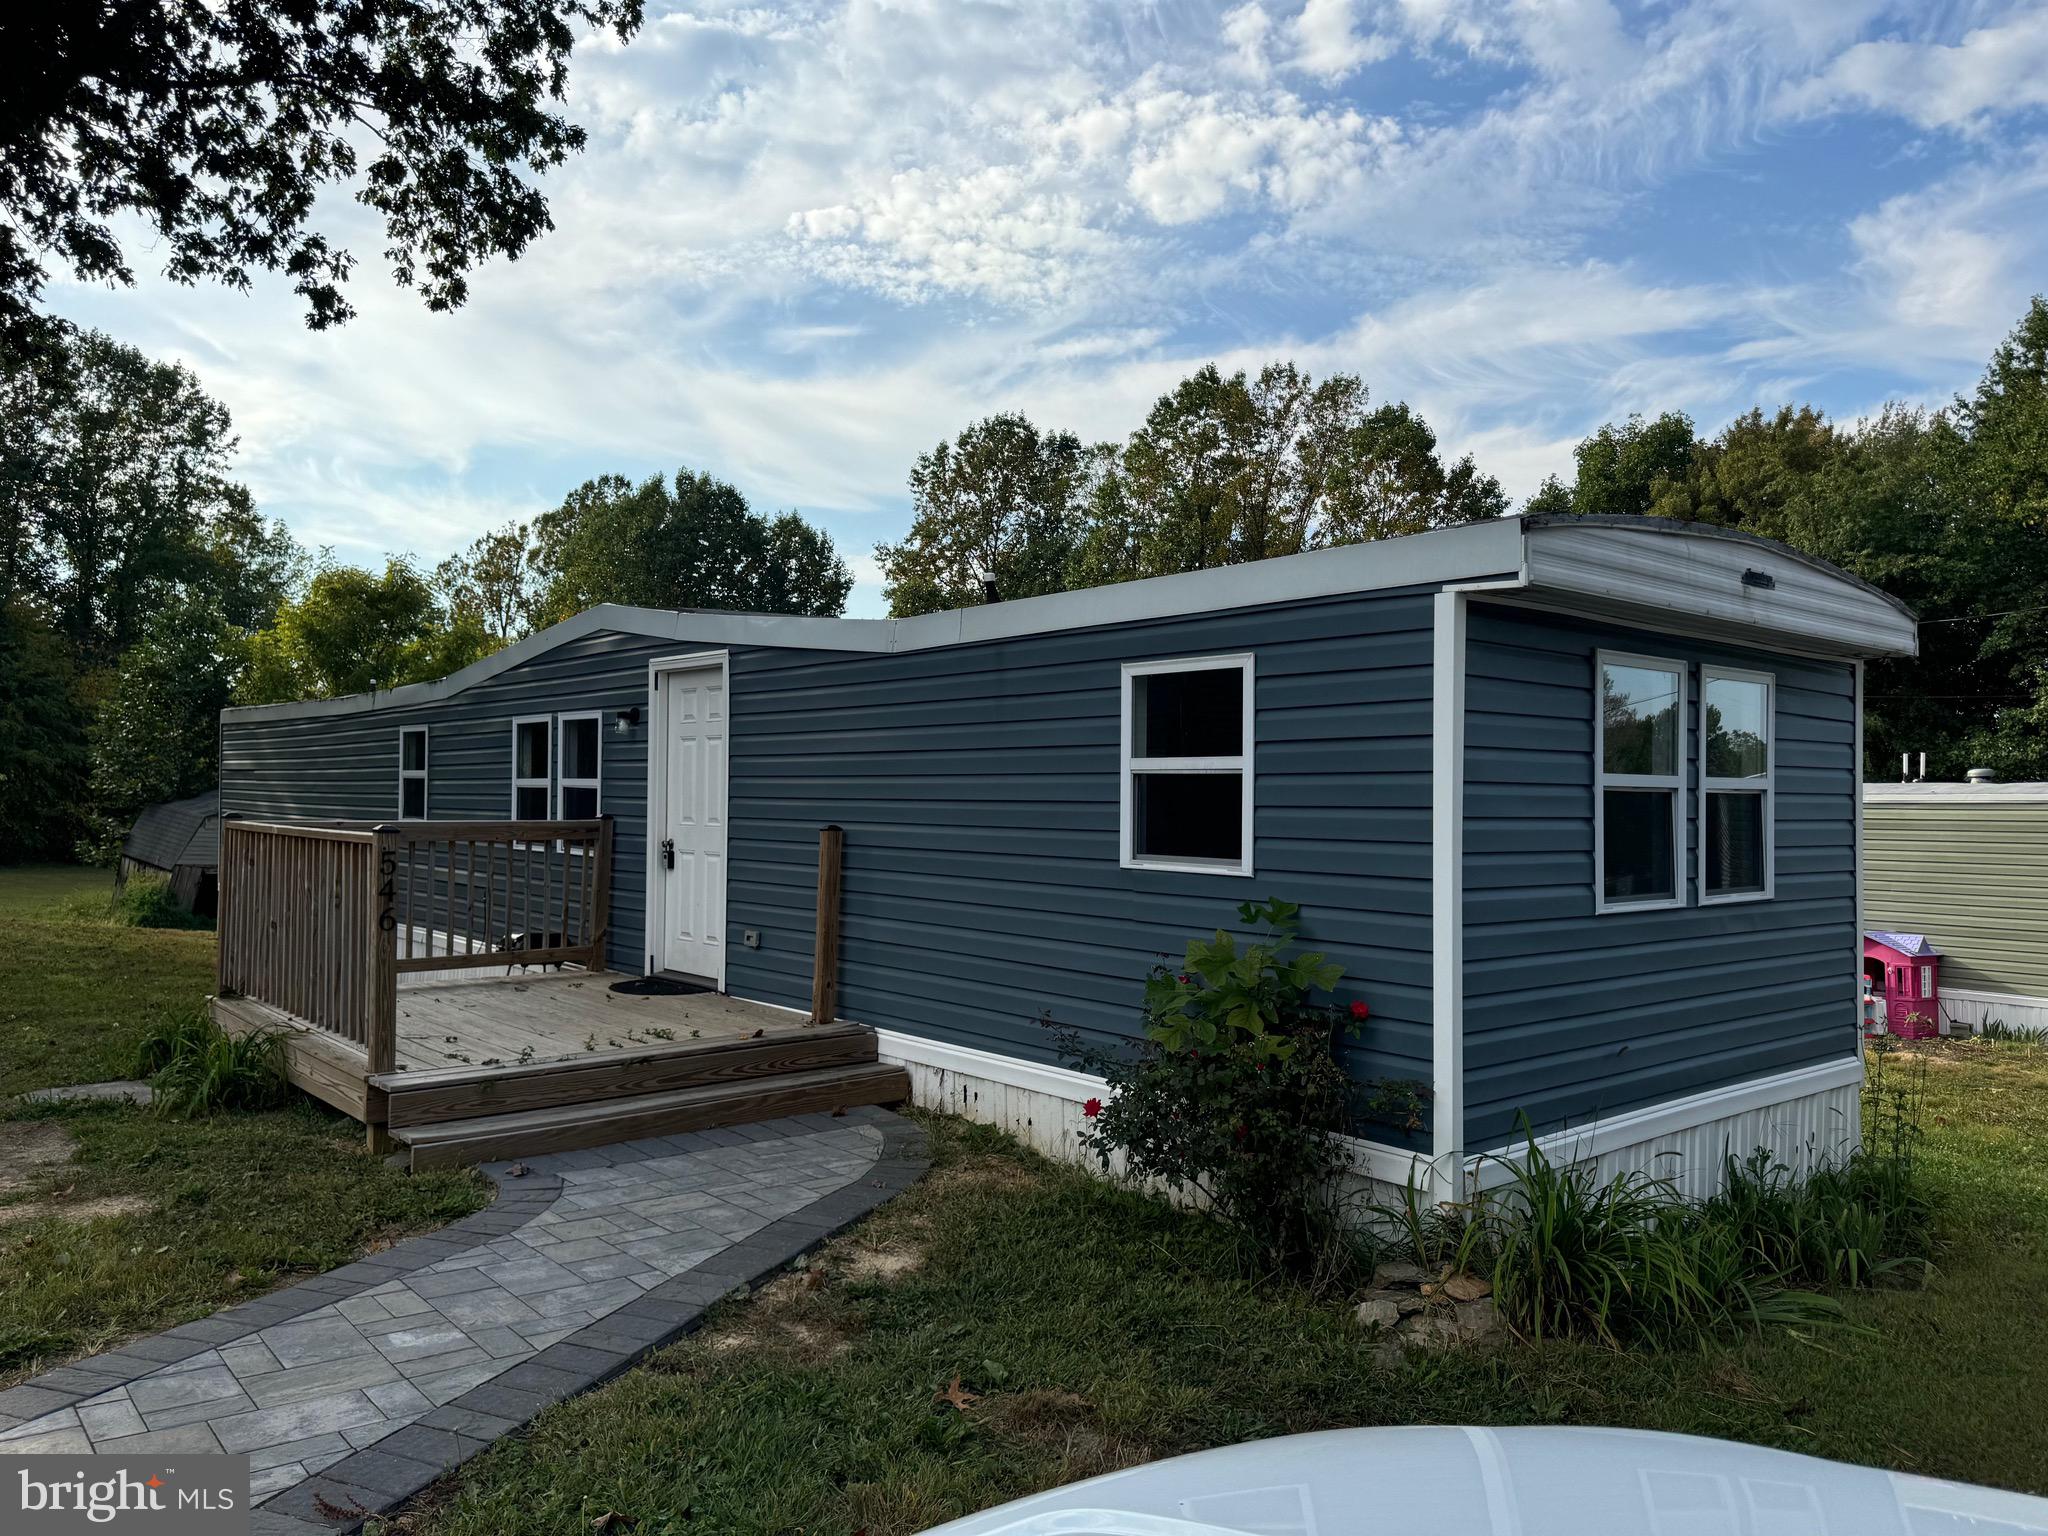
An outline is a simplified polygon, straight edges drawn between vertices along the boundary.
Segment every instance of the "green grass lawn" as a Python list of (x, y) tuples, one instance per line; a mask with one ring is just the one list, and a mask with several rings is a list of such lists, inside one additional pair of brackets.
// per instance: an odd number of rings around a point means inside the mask
[[(0, 1386), (126, 1336), (197, 1317), (291, 1277), (345, 1263), (369, 1246), (453, 1219), (486, 1203), (488, 1190), (469, 1173), (404, 1176), (365, 1154), (359, 1126), (306, 1100), (284, 1109), (179, 1123), (131, 1106), (10, 1106), (0, 1121)], [(162, 1009), (203, 1000), (213, 981), (213, 934), (123, 927), (105, 916), (112, 880), (104, 870), (5, 868), (0, 880), (0, 1100), (28, 1089), (128, 1076), (136, 1037)]]
[[(901, 1533), (1116, 1466), (1241, 1440), (1328, 1427), (1428, 1422), (1619, 1425), (1696, 1433), (2038, 1492), (2048, 1491), (2048, 1425), (2037, 1392), (2048, 1376), (2048, 1332), (2036, 1320), (2048, 1276), (2048, 1056), (2034, 1047), (1958, 1045), (1929, 1050), (1926, 1120), (1931, 1173), (1946, 1204), (1947, 1249), (1929, 1287), (1849, 1297), (1850, 1329), (1738, 1339), (1702, 1350), (1649, 1354), (1554, 1346), (1381, 1365), (1342, 1301), (1239, 1278), (1210, 1223), (1035, 1158), (993, 1132), (933, 1116), (934, 1173), (826, 1252), (815, 1266), (715, 1315), (703, 1332), (600, 1391), (547, 1413), (526, 1436), (499, 1444), (402, 1521), (415, 1536), (510, 1536), (584, 1528), (615, 1511), (637, 1532)], [(963, 1412), (935, 1407), (935, 1395), (956, 1377), (979, 1398)]]

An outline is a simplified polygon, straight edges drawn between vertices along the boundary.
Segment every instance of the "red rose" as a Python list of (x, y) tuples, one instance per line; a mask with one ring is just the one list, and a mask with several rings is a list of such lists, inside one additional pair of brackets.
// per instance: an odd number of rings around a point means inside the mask
[(1092, 1119), (1099, 1115), (1103, 1107), (1102, 1101), (1098, 1098), (1090, 1098), (1083, 1104), (1083, 1112), (1085, 1116)]
[(1350, 1014), (1353, 1021), (1363, 1022), (1369, 1018), (1370, 1012), (1368, 1004), (1363, 1001), (1355, 1001), (1350, 1004)]

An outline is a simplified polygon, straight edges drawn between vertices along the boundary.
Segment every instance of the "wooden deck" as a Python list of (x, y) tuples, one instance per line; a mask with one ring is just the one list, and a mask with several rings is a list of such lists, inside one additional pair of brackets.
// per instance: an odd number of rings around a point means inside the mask
[(591, 1054), (797, 1035), (815, 1030), (802, 1015), (716, 994), (638, 997), (611, 992), (617, 972), (519, 975), (400, 987), (397, 999), (397, 1065), (400, 1071), (428, 1071), (465, 1066), (495, 1067), (574, 1059)]
[(602, 970), (608, 950), (611, 822), (385, 823), (370, 825), (253, 822), (230, 816), (223, 824), (222, 909), (215, 1016), (230, 1032), (279, 1031), (289, 1081), (364, 1123), (371, 1151), (401, 1149), (415, 1169), (565, 1150), (801, 1113), (904, 1101), (911, 1087), (902, 1067), (881, 1064), (875, 1032), (837, 1018), (839, 828), (821, 828), (817, 927), (809, 1014), (703, 993), (639, 996), (611, 991), (620, 976)]

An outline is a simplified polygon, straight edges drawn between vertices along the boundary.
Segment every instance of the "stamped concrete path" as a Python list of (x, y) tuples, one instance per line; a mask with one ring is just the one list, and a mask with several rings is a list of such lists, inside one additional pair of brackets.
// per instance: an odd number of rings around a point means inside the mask
[(860, 1108), (533, 1158), (524, 1165), (486, 1165), (501, 1194), (490, 1209), (347, 1266), (0, 1392), (0, 1452), (248, 1453), (255, 1532), (279, 1536), (348, 1531), (399, 1503), (553, 1403), (598, 1383), (691, 1329), (708, 1307), (806, 1252), (913, 1182), (925, 1170), (924, 1134), (884, 1109)]

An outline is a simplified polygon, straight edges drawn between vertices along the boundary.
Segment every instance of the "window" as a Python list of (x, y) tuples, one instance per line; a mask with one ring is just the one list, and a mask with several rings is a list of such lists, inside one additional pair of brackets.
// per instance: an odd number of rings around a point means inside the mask
[(522, 821), (550, 820), (550, 770), (552, 754), (552, 721), (548, 716), (513, 721), (512, 819)]
[(595, 713), (559, 716), (560, 732), (558, 778), (560, 815), (563, 820), (592, 820), (600, 814), (601, 715)]
[(1701, 727), (1703, 826), (1700, 855), (1701, 902), (1767, 899), (1772, 890), (1773, 679), (1768, 675), (1703, 666), (1701, 677)]
[(425, 819), (428, 813), (428, 729), (424, 727), (406, 727), (400, 731), (399, 814), (401, 820)]
[(1595, 665), (1599, 684), (1596, 721), (1595, 848), (1598, 877), (1596, 912), (1678, 906), (1685, 900), (1679, 872), (1684, 835), (1685, 744), (1684, 739), (1686, 668), (1679, 662), (1601, 652)]
[(1123, 866), (1252, 875), (1253, 661), (1249, 655), (1126, 664), (1123, 670), (1122, 725), (1123, 780), (1120, 807)]

